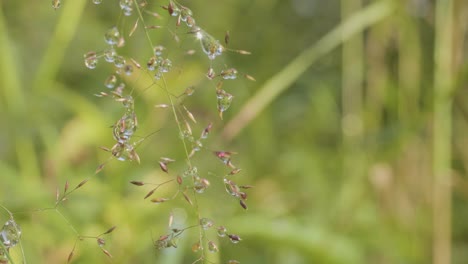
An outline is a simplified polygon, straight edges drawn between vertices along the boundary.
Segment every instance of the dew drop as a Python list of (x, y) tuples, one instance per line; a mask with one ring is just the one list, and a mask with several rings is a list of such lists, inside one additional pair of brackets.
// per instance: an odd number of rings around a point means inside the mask
[(115, 86), (117, 82), (117, 77), (114, 75), (112, 75), (108, 77), (105, 81), (105, 86), (110, 89), (113, 89)]
[(178, 6), (171, 0), (169, 3), (168, 7), (168, 11), (170, 15), (175, 17), (179, 16), (180, 12), (180, 10)]
[(125, 151), (125, 147), (124, 143), (120, 143), (120, 142), (114, 145), (111, 150), (112, 155), (117, 159), (121, 161), (126, 161), (128, 158), (128, 156)]
[(169, 72), (172, 67), (172, 63), (171, 60), (167, 59), (165, 59), (161, 61), (159, 68), (159, 70), (161, 73), (165, 73)]
[(99, 237), (97, 238), (97, 242), (99, 246), (100, 247), (101, 247), (105, 246), (106, 242), (105, 239)]
[(217, 233), (219, 237), (225, 237), (226, 235), (227, 229), (223, 226), (219, 226), (217, 229)]
[(201, 250), (202, 248), (201, 244), (199, 243), (201, 242), (197, 242), (193, 244), (191, 249), (193, 249), (191, 250), (195, 253)]
[(124, 108), (126, 108), (127, 113), (133, 113), (134, 109), (134, 100), (132, 96), (130, 95), (128, 95), (124, 97), (124, 100), (122, 100), (122, 105), (123, 103)]
[(118, 160), (123, 161), (128, 161), (126, 160), (132, 161), (137, 160), (135, 161), (139, 162), (139, 157), (135, 150), (134, 145), (135, 144), (130, 144), (126, 142), (119, 142), (115, 144), (111, 150), (113, 156)]
[(196, 152), (200, 151), (203, 146), (203, 144), (200, 140), (196, 140), (193, 144), (193, 151)]
[(153, 71), (157, 68), (162, 60), (161, 58), (153, 56), (154, 57), (152, 57), (148, 60), (147, 65), (148, 70)]
[(113, 136), (115, 140), (121, 143), (124, 143), (128, 141), (133, 135), (137, 128), (136, 116), (133, 112), (129, 114), (125, 114), (122, 118), (118, 120), (114, 126), (113, 132)]
[(125, 84), (123, 83), (121, 83), (115, 88), (114, 93), (117, 95), (122, 96), (123, 91), (125, 87)]
[(52, 6), (55, 10), (56, 9), (60, 8), (61, 4), (61, 1), (59, 0), (52, 0)]
[(203, 131), (201, 135), (201, 139), (205, 139), (209, 137), (208, 136), (212, 128), (212, 123), (210, 123)]
[(194, 95), (192, 94), (196, 91), (195, 90), (193, 86), (190, 86), (186, 88), (184, 92), (185, 95), (189, 96)]
[(117, 54), (115, 49), (111, 47), (111, 48), (105, 51), (104, 52), (104, 57), (106, 61), (110, 63), (114, 62), (115, 58), (115, 57)]
[(237, 184), (234, 183), (234, 182), (227, 179), (224, 179), (224, 183), (226, 191), (231, 195), (235, 197), (239, 197), (241, 192), (240, 189)]
[(215, 253), (219, 251), (218, 247), (216, 245), (213, 241), (209, 241), (208, 244), (208, 249), (211, 253)]
[(206, 230), (213, 226), (213, 224), (214, 224), (212, 220), (208, 218), (201, 218), (200, 220), (200, 224), (203, 229)]
[(218, 40), (217, 40), (207, 33), (201, 30), (197, 32), (197, 36), (200, 40), (203, 51), (207, 54), (209, 59), (213, 60), (217, 56), (221, 55), (224, 50), (224, 47), (220, 44)]
[(197, 167), (193, 167), (191, 168), (190, 168), (185, 171), (184, 170), (183, 177), (191, 176), (189, 177), (198, 177), (198, 171)]
[(130, 76), (133, 72), (133, 66), (129, 64), (127, 64), (126, 66), (125, 64), (124, 71), (127, 76)]
[(123, 68), (126, 63), (126, 61), (124, 57), (119, 55), (116, 55), (114, 58), (114, 65), (118, 68)]
[(118, 28), (115, 26), (106, 31), (105, 36), (105, 40), (107, 44), (111, 45), (115, 45), (119, 42), (120, 36), (120, 34)]
[(92, 51), (87, 53), (84, 56), (85, 61), (85, 66), (90, 69), (95, 69), (97, 65), (98, 60), (95, 52)]
[(133, 8), (132, 10), (131, 6), (129, 9), (124, 9), (124, 15), (127, 16), (131, 16)]
[(221, 71), (220, 75), (221, 75), (222, 78), (227, 80), (228, 79), (236, 79), (237, 77), (237, 70), (233, 68), (232, 68), (225, 70)]
[(132, 0), (120, 0), (120, 5), (121, 9), (125, 12), (129, 12), (131, 13), (133, 9), (132, 6)]
[(155, 46), (153, 50), (154, 50), (154, 55), (157, 56), (161, 56), (163, 51), (165, 48), (163, 46), (159, 45), (157, 46)]
[(225, 91), (221, 89), (218, 89), (217, 92), (217, 105), (218, 111), (222, 117), (222, 113), (227, 110), (230, 106), (232, 102), (233, 98), (233, 96)]
[(102, 3), (102, 0), (93, 0), (93, 3), (97, 5)]
[(207, 188), (209, 187), (210, 183), (208, 180), (204, 178), (196, 177), (194, 181), (194, 190), (198, 193), (204, 193)]
[(195, 26), (196, 23), (194, 18), (192, 16), (188, 16), (185, 22), (187, 23), (185, 24), (189, 27), (191, 27)]
[(182, 7), (180, 11), (180, 19), (185, 22), (187, 21), (188, 17), (190, 17), (194, 14), (193, 13), (190, 9), (186, 7)]
[(0, 240), (7, 249), (13, 247), (19, 243), (21, 235), (21, 230), (20, 228), (13, 219), (11, 219), (6, 222), (0, 232)]
[(210, 78), (210, 80), (214, 78), (215, 76), (215, 72), (213, 68), (211, 67), (210, 67), (206, 75), (209, 80)]

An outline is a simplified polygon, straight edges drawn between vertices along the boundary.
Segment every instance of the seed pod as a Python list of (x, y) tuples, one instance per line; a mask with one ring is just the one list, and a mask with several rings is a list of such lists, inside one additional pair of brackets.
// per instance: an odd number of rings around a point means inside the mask
[(167, 173), (168, 171), (167, 164), (161, 161), (159, 163), (161, 170)]
[(117, 226), (114, 226), (112, 227), (102, 234), (103, 235), (108, 234), (112, 232), (116, 229)]
[(243, 201), (245, 200), (240, 200), (240, 205), (246, 210), (247, 210), (247, 206), (245, 202)]
[(152, 195), (155, 191), (157, 189), (153, 189), (149, 192), (148, 192), (144, 198), (145, 199), (146, 199)]
[(228, 236), (231, 242), (235, 244), (236, 244), (242, 240), (238, 235), (233, 234), (229, 234)]
[(106, 242), (105, 243), (105, 239), (101, 238), (97, 238), (97, 242), (100, 247), (103, 247), (104, 246)]
[(168, 198), (154, 198), (150, 200), (152, 201), (151, 202), (159, 204), (160, 203), (161, 203), (165, 202), (169, 200)]
[(137, 186), (142, 186), (145, 184), (143, 182), (139, 181), (131, 181), (130, 183)]

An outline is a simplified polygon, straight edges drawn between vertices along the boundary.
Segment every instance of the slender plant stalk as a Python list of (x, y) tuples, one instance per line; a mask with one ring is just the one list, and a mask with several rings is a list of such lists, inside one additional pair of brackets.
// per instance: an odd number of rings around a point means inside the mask
[(452, 50), (453, 46), (453, 10), (454, 1), (450, 0), (438, 0), (436, 3), (435, 17), (436, 21), (434, 60), (435, 59), (434, 99), (433, 136), (433, 172), (434, 176), (433, 189), (433, 264), (447, 264), (451, 263), (451, 210), (452, 205), (451, 200), (451, 151), (452, 129), (452, 109), (453, 71), (453, 54)]
[(2, 250), (9, 261), (10, 263), (8, 264), (13, 264), (15, 263), (11, 257), (9, 253), (3, 243), (0, 243), (1, 250)]
[[(176, 123), (179, 131), (179, 135), (182, 135), (182, 129), (181, 124), (178, 117), (173, 98), (168, 89), (168, 85), (164, 76), (162, 76), (163, 84), (163, 88), (170, 102), (171, 109)], [(145, 21), (140, 8), (137, 1), (133, 0), (134, 4), (138, 13), (139, 18), (143, 26), (148, 42), (151, 47), (152, 51), (153, 51), (154, 46), (148, 32)], [(196, 212), (197, 216), (197, 223), (201, 222), (200, 221), (201, 217), (196, 191), (193, 189), (193, 206)], [(187, 163), (190, 168), (193, 166), (190, 158), (188, 149), (187, 144), (183, 138), (180, 140), (182, 141)], [(201, 245), (205, 245), (206, 239), (206, 235), (204, 229), (199, 225), (199, 237)], [(205, 263), (206, 261), (206, 255), (205, 250), (202, 250), (200, 259)], [(194, 180), (193, 176), (192, 178), (193, 182)]]
[[(363, 108), (364, 58), (363, 53), (364, 49), (362, 33), (357, 33), (347, 40), (343, 40), (342, 51), (342, 113), (341, 120), (342, 136), (343, 158), (343, 174), (345, 176), (341, 191), (339, 195), (337, 204), (341, 209), (350, 208), (349, 203), (354, 202), (356, 197), (363, 191), (363, 185), (362, 180), (365, 175), (364, 171), (364, 157), (363, 152), (359, 150), (363, 132)], [(359, 11), (362, 6), (362, 0), (341, 0), (341, 11), (342, 21), (346, 21), (352, 14)]]
[(284, 68), (265, 83), (259, 90), (243, 107), (239, 112), (226, 126), (221, 136), (227, 140), (232, 140), (246, 126), (283, 91), (285, 90), (313, 64), (319, 59), (333, 50), (348, 39), (361, 32), (366, 28), (372, 25), (390, 15), (394, 9), (391, 1), (379, 1), (363, 9), (342, 23), (331, 31), (316, 43), (302, 52)]

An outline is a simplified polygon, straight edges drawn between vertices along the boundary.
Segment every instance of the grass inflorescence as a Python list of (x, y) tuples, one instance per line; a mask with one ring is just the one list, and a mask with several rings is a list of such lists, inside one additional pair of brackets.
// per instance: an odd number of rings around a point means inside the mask
[[(70, 199), (72, 194), (79, 190), (116, 161), (131, 162), (135, 165), (148, 162), (159, 168), (166, 178), (151, 180), (128, 179), (129, 184), (142, 192), (140, 203), (165, 204), (183, 202), (192, 215), (187, 222), (174, 213), (175, 207), (168, 215), (168, 226), (166, 231), (153, 237), (152, 248), (159, 250), (177, 248), (181, 239), (193, 239), (193, 235), (184, 235), (193, 230), (196, 237), (189, 248), (196, 254), (192, 263), (241, 263), (237, 260), (222, 261), (219, 255), (222, 239), (236, 245), (243, 239), (237, 234), (231, 233), (228, 228), (211, 218), (200, 197), (208, 195), (205, 190), (221, 186), (228, 194), (224, 199), (237, 201), (242, 209), (247, 209), (247, 190), (254, 186), (248, 185), (239, 185), (234, 177), (242, 171), (232, 160), (236, 152), (223, 150), (214, 150), (209, 147), (210, 137), (229, 109), (236, 95), (223, 86), (225, 82), (231, 82), (241, 77), (254, 82), (253, 77), (227, 65), (222, 57), (227, 52), (248, 55), (248, 51), (228, 48), (231, 37), (227, 30), (222, 41), (210, 35), (209, 30), (196, 23), (196, 14), (188, 7), (176, 1), (169, 0), (163, 5), (141, 0), (118, 0), (108, 4), (117, 5), (120, 10), (116, 23), (102, 33), (105, 47), (100, 49), (102, 42), (96, 43), (97, 48), (83, 54), (84, 66), (91, 70), (104, 67), (110, 71), (108, 76), (104, 77), (104, 90), (95, 92), (95, 96), (107, 100), (111, 99), (120, 108), (118, 118), (110, 122), (109, 137), (112, 141), (111, 145), (99, 147), (110, 154), (106, 160), (99, 162), (95, 171), (72, 187), (67, 179), (63, 187), (56, 189), (54, 206), (13, 213), (2, 207), (11, 216), (1, 232), (4, 238), (0, 252), (0, 263), (14, 263), (8, 249), (20, 243), (21, 229), (15, 221), (15, 215), (54, 212), (71, 230), (76, 237), (72, 248), (64, 259), (68, 263), (76, 260), (78, 244), (84, 240), (95, 240), (101, 251), (109, 258), (115, 258), (106, 245), (107, 235), (115, 231), (117, 225), (98, 235), (83, 235), (73, 224), (73, 220), (62, 207)], [(169, 110), (180, 145), (175, 147), (184, 153), (183, 158), (174, 158), (167, 154), (151, 161), (146, 157), (140, 157), (140, 146), (151, 147), (150, 137), (157, 141), (165, 141), (158, 132), (165, 127), (154, 131), (149, 131), (142, 137), (140, 116), (148, 116), (139, 105), (143, 100), (151, 100), (151, 96), (144, 98), (151, 90), (157, 90), (159, 97), (154, 102), (154, 111)], [(178, 87), (172, 87), (172, 72), (181, 77), (184, 73), (179, 57), (192, 56), (199, 52), (207, 71), (199, 76), (207, 82), (215, 101), (215, 119), (210, 120), (193, 110), (188, 98), (195, 93), (205, 91), (194, 84), (186, 87), (181, 94)], [(195, 158), (201, 155), (220, 160), (226, 171), (220, 175), (210, 172), (204, 177)], [(142, 60), (144, 52), (132, 54), (127, 48), (137, 41), (140, 36), (146, 43), (146, 53), (151, 54)], [(52, 7), (58, 12), (68, 1), (52, 0)], [(191, 40), (189, 49), (181, 48), (180, 39)], [(173, 45), (163, 45), (161, 40), (168, 37)], [(95, 5), (102, 4), (103, 0), (92, 0)], [(21, 246), (24, 264), (26, 258)]]

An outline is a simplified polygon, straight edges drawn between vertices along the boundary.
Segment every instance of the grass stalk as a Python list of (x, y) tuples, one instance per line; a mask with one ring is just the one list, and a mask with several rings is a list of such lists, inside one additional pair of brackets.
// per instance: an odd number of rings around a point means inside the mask
[[(363, 94), (364, 72), (364, 46), (362, 33), (356, 33), (354, 36), (343, 42), (342, 49), (342, 91), (341, 95), (342, 113), (341, 120), (342, 136), (343, 158), (343, 173), (346, 179), (342, 185), (342, 189), (339, 196), (337, 205), (342, 208), (349, 208), (349, 202), (352, 202), (357, 195), (362, 192), (362, 184), (364, 164), (363, 163), (364, 159), (363, 152), (359, 150), (363, 132)], [(341, 0), (341, 11), (342, 21), (344, 21), (354, 13), (359, 11), (362, 6), (362, 0)]]
[(434, 176), (433, 195), (433, 264), (447, 264), (451, 263), (451, 212), (452, 205), (451, 198), (452, 194), (451, 187), (451, 161), (452, 117), (453, 63), (452, 55), (453, 43), (453, 22), (454, 4), (452, 0), (439, 0), (436, 2), (435, 19), (435, 43), (434, 58), (435, 62), (434, 85), (433, 148), (433, 172)]
[(393, 10), (393, 6), (390, 1), (379, 1), (363, 9), (359, 12), (355, 14), (332, 30), (317, 42), (302, 52), (279, 72), (269, 79), (266, 82), (259, 90), (243, 107), (239, 112), (226, 126), (221, 136), (229, 141), (236, 137), (242, 129), (246, 126), (283, 91), (290, 87), (293, 82), (298, 78), (315, 62), (336, 48), (345, 41), (361, 32), (368, 27), (383, 19), (391, 14)]

